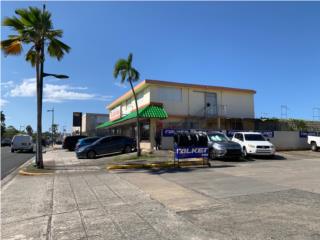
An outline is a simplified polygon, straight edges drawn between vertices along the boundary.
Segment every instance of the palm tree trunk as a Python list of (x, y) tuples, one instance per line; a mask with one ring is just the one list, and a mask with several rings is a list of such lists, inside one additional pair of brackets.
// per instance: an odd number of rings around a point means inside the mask
[(139, 116), (139, 112), (137, 100), (136, 93), (135, 93), (131, 79), (129, 77), (128, 81), (129, 80), (131, 87), (131, 89), (133, 93), (136, 107), (136, 116), (137, 114), (136, 122), (137, 130), (136, 134), (137, 150), (137, 155), (138, 157), (141, 156), (140, 141), (140, 131)]
[(37, 52), (36, 69), (36, 78), (37, 84), (36, 82), (37, 94), (37, 130), (36, 149), (36, 164), (38, 168), (39, 168), (43, 167), (42, 154), (42, 123), (41, 125), (42, 119), (42, 103), (41, 84), (41, 73), (40, 68), (41, 63), (40, 52)]

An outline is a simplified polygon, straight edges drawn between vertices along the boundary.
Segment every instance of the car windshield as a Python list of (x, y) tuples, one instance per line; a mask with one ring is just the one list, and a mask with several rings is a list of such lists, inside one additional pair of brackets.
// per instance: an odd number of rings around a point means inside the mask
[(215, 134), (212, 134), (208, 135), (210, 140), (216, 142), (224, 142), (229, 141), (228, 137), (223, 134), (218, 134), (219, 133)]
[(248, 141), (265, 141), (264, 137), (262, 135), (258, 134), (245, 134), (245, 140)]
[(84, 138), (86, 139), (82, 139), (81, 138), (80, 143), (84, 143), (84, 144), (88, 143), (92, 143), (99, 139), (100, 138)]

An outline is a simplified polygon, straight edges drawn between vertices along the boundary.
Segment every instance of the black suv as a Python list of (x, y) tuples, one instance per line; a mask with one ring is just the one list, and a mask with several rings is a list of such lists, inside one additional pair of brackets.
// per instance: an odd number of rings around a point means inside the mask
[(129, 153), (135, 150), (136, 148), (136, 143), (135, 139), (129, 137), (123, 136), (108, 136), (100, 139), (89, 145), (77, 149), (76, 154), (78, 158), (95, 158), (96, 156), (122, 152), (123, 153)]
[(77, 143), (79, 139), (85, 138), (88, 136), (81, 135), (78, 135), (74, 136), (68, 136), (64, 139), (62, 147), (64, 148), (62, 149), (68, 149), (70, 151), (74, 151), (75, 149), (76, 143)]

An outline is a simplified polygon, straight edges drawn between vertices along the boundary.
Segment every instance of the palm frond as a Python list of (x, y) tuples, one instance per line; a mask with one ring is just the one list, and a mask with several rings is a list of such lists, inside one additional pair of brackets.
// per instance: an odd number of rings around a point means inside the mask
[(30, 62), (33, 68), (36, 65), (37, 55), (36, 51), (34, 50), (34, 46), (30, 48), (26, 55), (26, 61)]
[(18, 37), (14, 37), (16, 38), (10, 38), (6, 40), (1, 41), (1, 48), (3, 51), (5, 55), (17, 55), (21, 54), (22, 50), (22, 43), (20, 38)]
[(51, 57), (54, 57), (58, 59), (59, 61), (64, 55), (64, 54), (69, 52), (70, 51), (70, 47), (62, 42), (56, 38), (51, 38), (49, 41), (48, 52)]
[(124, 59), (119, 59), (115, 64), (113, 74), (114, 78), (117, 78), (121, 71), (122, 72), (123, 70), (127, 70), (128, 69), (128, 65), (126, 60)]
[(7, 26), (12, 28), (13, 30), (17, 30), (17, 31), (25, 29), (25, 25), (16, 17), (15, 16), (10, 18), (9, 17), (5, 18), (2, 23), (3, 26)]
[(134, 68), (132, 68), (130, 69), (130, 73), (131, 81), (134, 81), (132, 82), (137, 81), (138, 81), (140, 77), (140, 73)]
[(132, 53), (129, 53), (127, 61), (128, 62), (128, 66), (132, 67), (131, 66), (132, 64), (132, 60), (133, 56)]
[(124, 83), (126, 79), (127, 74), (128, 76), (128, 71), (126, 70), (122, 70), (121, 73), (121, 83)]
[(16, 14), (20, 16), (20, 21), (27, 27), (33, 27), (34, 21), (34, 17), (31, 17), (31, 15), (29, 9), (17, 9), (15, 12)]

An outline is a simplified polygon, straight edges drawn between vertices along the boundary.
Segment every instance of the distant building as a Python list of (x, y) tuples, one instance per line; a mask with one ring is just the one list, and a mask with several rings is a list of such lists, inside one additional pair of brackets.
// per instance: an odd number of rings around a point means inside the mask
[[(255, 115), (254, 112), (254, 90), (202, 85), (171, 82), (154, 80), (144, 80), (134, 88), (137, 95), (139, 109), (141, 121), (141, 148), (153, 148), (155, 144), (155, 135), (161, 133), (165, 129), (213, 129), (211, 130), (228, 129), (253, 128), (253, 126), (238, 126), (240, 122), (246, 124), (246, 119), (253, 119)], [(136, 121), (136, 110), (134, 98), (131, 89), (117, 99), (107, 106), (110, 114), (110, 121), (104, 123), (98, 126), (98, 129), (108, 129), (111, 134), (121, 134), (133, 137), (135, 135)]]
[(83, 135), (92, 136), (101, 136), (106, 135), (107, 131), (106, 129), (97, 129), (96, 127), (101, 124), (107, 121), (109, 121), (109, 114), (91, 113), (86, 113), (82, 115), (82, 133)]

